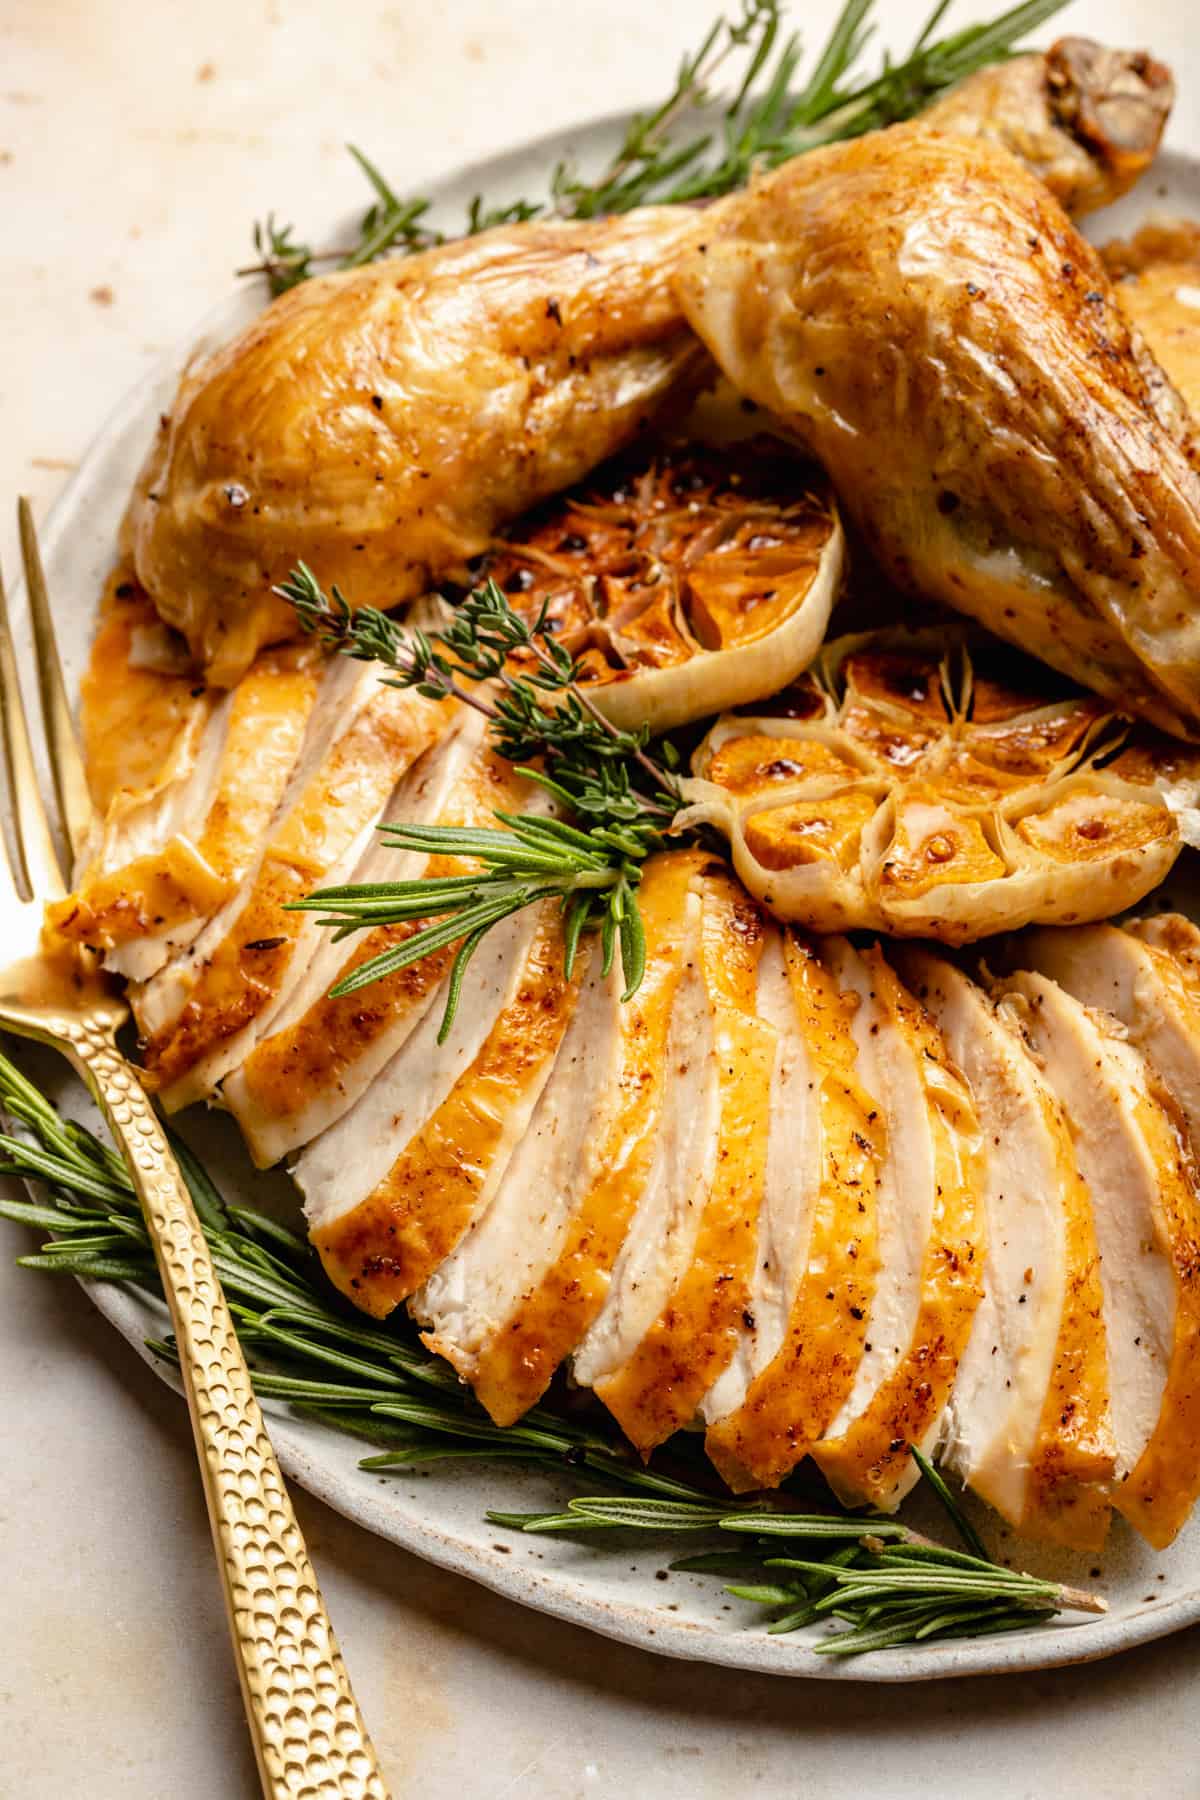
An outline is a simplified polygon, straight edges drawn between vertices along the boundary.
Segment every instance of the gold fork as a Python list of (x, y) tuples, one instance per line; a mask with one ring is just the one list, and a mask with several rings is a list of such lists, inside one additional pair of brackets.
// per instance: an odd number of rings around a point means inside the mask
[[(264, 1793), (269, 1799), (387, 1800), (387, 1794), (263, 1420), (202, 1230), (160, 1125), (135, 1073), (118, 1049), (114, 1036), (129, 1014), (124, 1002), (87, 961), (47, 951), (41, 937), (43, 903), (63, 896), (64, 884), (38, 785), (4, 592), (0, 579), (0, 722), (13, 805), (13, 835), (19, 868), (11, 870), (0, 843), (0, 944), (10, 960), (0, 972), (0, 1026), (58, 1049), (87, 1083), (129, 1165), (154, 1250), (172, 1320), (222, 1582), (241, 1686)], [(47, 747), (64, 836), (73, 856), (87, 837), (91, 806), (63, 682), (31, 513), (24, 499), (19, 504), (20, 539), (33, 628)]]

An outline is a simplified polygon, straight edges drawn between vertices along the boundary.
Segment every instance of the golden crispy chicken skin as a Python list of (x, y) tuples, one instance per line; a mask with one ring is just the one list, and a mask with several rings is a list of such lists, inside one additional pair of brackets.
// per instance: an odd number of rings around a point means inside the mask
[(503, 228), (409, 258), (313, 280), (278, 299), (241, 337), (187, 373), (133, 498), (125, 527), (139, 577), (165, 619), (183, 632), (210, 680), (225, 686), (238, 679), (261, 644), (295, 634), (295, 618), (270, 590), (302, 558), (325, 583), (340, 582), (354, 604), (391, 604), (411, 598), (485, 548), (496, 526), (577, 480), (656, 417), (702, 358), (669, 287), (669, 269), (699, 222), (691, 211), (648, 209), (628, 218), (591, 223), (558, 222)]
[(1012, 151), (1046, 184), (1069, 213), (1080, 215), (1110, 203), (1126, 192), (1154, 159), (1173, 102), (1174, 84), (1169, 70), (1144, 52), (1109, 49), (1087, 38), (1064, 37), (1043, 54), (1034, 54), (987, 66), (957, 86), (923, 115), (924, 124), (996, 143)]
[[(1123, 313), (1143, 339), (1188, 412), (1193, 431), (1200, 420), (1200, 224), (1183, 218), (1153, 217), (1128, 241), (1117, 241), (1101, 248), (1101, 254), (1116, 283), (1116, 296)], [(1200, 445), (1193, 458), (1200, 462)]]
[(799, 435), (830, 473), (841, 500), (890, 574), (904, 587), (953, 605), (1075, 678), (1181, 736), (1200, 735), (1200, 479), (1188, 459), (1186, 421), (1174, 392), (1125, 322), (1098, 253), (1081, 238), (1045, 187), (1001, 147), (909, 123), (800, 158), (713, 211), (705, 237), (683, 258), (676, 284), (687, 315), (733, 383)]

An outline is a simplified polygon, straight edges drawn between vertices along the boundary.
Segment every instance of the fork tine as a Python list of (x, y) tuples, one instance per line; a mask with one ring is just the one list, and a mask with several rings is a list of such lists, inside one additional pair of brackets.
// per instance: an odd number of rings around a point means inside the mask
[(29, 897), (59, 898), (65, 889), (40, 792), (21, 691), (3, 579), (0, 574), (0, 729), (13, 804), (16, 850)]
[(18, 502), (19, 535), (33, 629), (40, 702), (61, 826), (72, 860), (77, 859), (89, 834), (93, 812), (84, 766), (66, 691), (45, 578), (29, 499), (21, 497)]

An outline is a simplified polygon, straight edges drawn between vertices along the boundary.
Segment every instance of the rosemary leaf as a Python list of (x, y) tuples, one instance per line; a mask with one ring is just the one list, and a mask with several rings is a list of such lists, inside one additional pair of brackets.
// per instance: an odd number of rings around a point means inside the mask
[(769, 1513), (749, 1520), (740, 1514), (727, 1517), (721, 1521), (722, 1529), (730, 1531), (751, 1531), (763, 1535), (817, 1539), (852, 1538), (860, 1541), (868, 1531), (875, 1536), (905, 1539), (910, 1535), (907, 1527), (890, 1518), (879, 1518), (873, 1515), (798, 1515), (778, 1513)]
[(629, 1528), (674, 1532), (712, 1529), (728, 1511), (728, 1506), (720, 1503), (701, 1504), (644, 1498), (598, 1499), (585, 1497), (570, 1501), (568, 1510), (584, 1524), (619, 1525)]
[(762, 1584), (727, 1585), (724, 1591), (733, 1597), (764, 1606), (781, 1606), (794, 1607), (797, 1601), (806, 1599), (805, 1591), (799, 1584), (787, 1587), (766, 1583)]
[(923, 1477), (940, 1502), (949, 1519), (972, 1555), (987, 1562), (986, 1550), (979, 1536), (952, 1494), (943, 1478), (916, 1445), (910, 1445), (910, 1452)]

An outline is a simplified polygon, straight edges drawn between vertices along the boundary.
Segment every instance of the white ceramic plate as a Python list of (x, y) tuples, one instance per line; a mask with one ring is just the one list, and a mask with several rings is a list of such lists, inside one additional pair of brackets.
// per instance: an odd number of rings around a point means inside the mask
[[(1119, 1524), (1102, 1556), (1082, 1558), (1046, 1553), (1008, 1538), (995, 1517), (979, 1509), (978, 1520), (993, 1553), (1029, 1569), (1100, 1589), (1111, 1603), (1108, 1617), (995, 1638), (903, 1649), (845, 1662), (816, 1656), (809, 1633), (768, 1638), (755, 1609), (728, 1600), (716, 1578), (662, 1573), (694, 1540), (640, 1541), (625, 1551), (505, 1533), (486, 1524), (486, 1507), (536, 1508), (560, 1499), (545, 1477), (493, 1465), (378, 1476), (357, 1469), (361, 1444), (283, 1410), (273, 1410), (272, 1431), (284, 1472), (340, 1512), (381, 1536), (520, 1602), (615, 1638), (664, 1654), (792, 1676), (875, 1681), (901, 1681), (1051, 1666), (1099, 1658), (1200, 1620), (1200, 1518), (1166, 1555), (1156, 1556)], [(132, 394), (100, 433), (52, 514), (42, 539), (69, 677), (78, 679), (86, 654), (97, 595), (112, 561), (118, 522), (138, 464), (173, 391), (179, 366), (199, 343), (221, 342), (262, 305), (262, 292), (248, 285), (210, 316), (199, 334)], [(468, 168), (438, 184), (438, 222), (454, 230), (471, 195), (484, 188), (492, 199), (543, 190), (550, 168), (563, 156), (595, 164), (610, 153), (626, 120), (606, 119), (571, 134), (542, 140), (491, 163)], [(254, 1174), (229, 1122), (216, 1114), (185, 1119), (183, 1127), (227, 1193), (265, 1205), (270, 1194), (295, 1208), (285, 1178)], [(1091, 233), (1101, 239), (1126, 233), (1158, 205), (1200, 216), (1200, 162), (1166, 155), (1138, 193), (1090, 223)], [(162, 1332), (164, 1311), (135, 1292), (99, 1285), (91, 1291), (99, 1308), (169, 1383), (174, 1373), (144, 1351), (144, 1339)], [(70, 1110), (86, 1119), (87, 1098), (51, 1063), (39, 1064)]]

